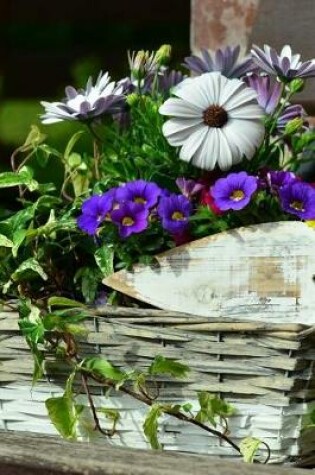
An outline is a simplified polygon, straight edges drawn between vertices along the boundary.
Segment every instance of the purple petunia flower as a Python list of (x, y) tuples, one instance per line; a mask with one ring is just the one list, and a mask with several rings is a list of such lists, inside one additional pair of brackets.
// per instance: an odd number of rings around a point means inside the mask
[(178, 234), (183, 232), (187, 228), (188, 224), (188, 219), (192, 212), (192, 205), (189, 200), (185, 196), (181, 195), (172, 194), (168, 197), (161, 197), (157, 210), (158, 214), (162, 221), (162, 225), (164, 229), (173, 234)]
[(188, 180), (183, 177), (180, 177), (176, 179), (176, 184), (184, 196), (185, 196), (190, 199), (193, 196), (197, 194), (203, 189), (204, 189), (204, 185), (195, 181), (196, 180), (188, 179)]
[(296, 176), (293, 172), (287, 171), (271, 171), (267, 173), (266, 178), (267, 183), (271, 190), (271, 191), (278, 192), (279, 189), (284, 186), (292, 183), (297, 181), (298, 180)]
[(215, 204), (221, 210), (225, 211), (230, 209), (237, 210), (243, 209), (250, 201), (253, 194), (257, 189), (258, 185), (258, 181), (256, 177), (249, 175), (245, 172), (240, 172), (238, 173), (232, 173), (223, 178), (218, 179), (211, 189), (211, 193), (214, 199)]
[(140, 204), (147, 208), (150, 208), (156, 205), (159, 197), (161, 193), (161, 191), (157, 184), (140, 179), (135, 181), (130, 182), (118, 188), (115, 195), (115, 198), (118, 203), (127, 202), (132, 202)]
[(139, 203), (129, 202), (125, 202), (120, 205), (119, 209), (112, 211), (111, 216), (112, 222), (118, 225), (120, 237), (126, 238), (132, 234), (139, 233), (143, 231), (147, 228), (148, 224), (149, 210)]
[(315, 77), (315, 60), (310, 60), (304, 63), (300, 61), (300, 54), (293, 54), (290, 46), (288, 45), (284, 46), (279, 55), (276, 50), (267, 45), (264, 45), (264, 50), (260, 49), (258, 46), (254, 45), (251, 51), (254, 62), (264, 71), (269, 74), (278, 76), (284, 79), (291, 80), (295, 78), (300, 78)]
[(267, 114), (272, 114), (276, 108), (279, 103), (281, 96), (281, 83), (275, 81), (271, 81), (270, 76), (260, 76), (256, 74), (254, 74), (245, 77), (244, 80), (248, 86), (252, 87), (257, 93), (257, 99), (260, 106), (264, 109)]
[(200, 74), (217, 71), (223, 73), (221, 74), (229, 78), (239, 78), (245, 75), (254, 69), (254, 64), (251, 57), (246, 57), (240, 60), (239, 58), (240, 52), (240, 45), (233, 47), (228, 46), (224, 48), (216, 50), (214, 54), (210, 54), (208, 50), (204, 49), (201, 52), (201, 57), (194, 55), (185, 58), (184, 66), (193, 72)]
[(77, 219), (77, 224), (80, 229), (84, 231), (90, 235), (96, 235), (97, 229), (106, 218), (111, 211), (113, 206), (114, 197), (114, 193), (110, 190), (102, 195), (95, 195), (85, 200), (82, 206), (82, 213)]
[(294, 182), (280, 188), (279, 192), (281, 203), (283, 210), (289, 213), (297, 216), (301, 219), (311, 220), (315, 219), (315, 190), (312, 186), (307, 183), (303, 182)]

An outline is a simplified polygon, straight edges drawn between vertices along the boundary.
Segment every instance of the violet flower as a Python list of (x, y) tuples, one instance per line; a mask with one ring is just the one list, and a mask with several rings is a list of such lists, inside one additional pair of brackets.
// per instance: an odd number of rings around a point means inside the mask
[(287, 185), (295, 182), (298, 180), (296, 176), (293, 172), (287, 171), (271, 171), (266, 174), (266, 178), (267, 184), (270, 188), (272, 192), (278, 192), (280, 188)]
[(162, 225), (164, 229), (173, 234), (177, 235), (183, 232), (187, 229), (189, 223), (188, 219), (192, 212), (192, 205), (189, 200), (185, 196), (181, 195), (172, 194), (168, 197), (161, 197), (157, 210), (158, 214), (162, 221)]
[(121, 204), (119, 208), (112, 211), (111, 215), (111, 219), (114, 224), (118, 225), (120, 237), (126, 238), (133, 234), (143, 232), (148, 226), (148, 221), (149, 213), (148, 209), (141, 204), (132, 202), (126, 202)]
[(99, 226), (101, 225), (103, 221), (107, 218), (113, 207), (114, 195), (111, 190), (103, 195), (96, 195), (92, 196), (83, 202), (82, 207), (82, 213), (77, 219), (77, 224), (79, 228), (85, 232), (90, 235), (95, 235)]
[(245, 76), (244, 80), (248, 86), (252, 87), (257, 93), (257, 99), (260, 106), (264, 109), (267, 114), (272, 114), (278, 105), (281, 97), (281, 92), (282, 90), (281, 83), (275, 81), (271, 81), (270, 76), (260, 76), (256, 74), (251, 74), (253, 75)]
[(211, 54), (208, 50), (204, 49), (201, 52), (201, 57), (194, 55), (185, 58), (184, 66), (191, 71), (200, 74), (217, 71), (223, 73), (221, 74), (229, 78), (239, 78), (245, 75), (249, 72), (253, 70), (254, 64), (251, 57), (246, 57), (239, 60), (240, 50), (240, 45), (233, 47), (228, 46), (217, 50)]
[(41, 104), (45, 109), (45, 113), (41, 117), (42, 123), (46, 124), (50, 124), (66, 120), (77, 121), (88, 121), (106, 114), (114, 114), (122, 111), (125, 104), (125, 99), (122, 86), (116, 86), (115, 82), (111, 82), (108, 73), (104, 74), (100, 73), (94, 86), (90, 77), (87, 83), (85, 89), (77, 90), (71, 86), (65, 87), (66, 97), (63, 101), (50, 103), (42, 100)]
[(196, 180), (189, 179), (185, 179), (184, 177), (180, 177), (176, 179), (176, 184), (184, 196), (185, 196), (189, 199), (200, 192), (203, 188), (204, 190), (204, 185), (195, 181)]
[(307, 220), (311, 220), (315, 219), (315, 190), (312, 186), (307, 183), (297, 181), (284, 186), (279, 189), (279, 193), (282, 209), (288, 213), (293, 214), (297, 216), (301, 219)]
[(161, 193), (161, 191), (157, 184), (143, 180), (139, 179), (125, 184), (117, 189), (115, 196), (117, 202), (132, 202), (140, 204), (147, 208), (150, 208), (156, 205), (159, 197)]
[(211, 195), (213, 196), (215, 204), (221, 210), (225, 211), (230, 209), (235, 210), (243, 209), (249, 203), (252, 196), (257, 189), (258, 185), (256, 177), (249, 175), (245, 172), (241, 172), (237, 173), (232, 173), (223, 178), (217, 180), (211, 190)]
[(278, 76), (279, 77), (290, 81), (295, 78), (300, 78), (315, 77), (315, 60), (310, 60), (306, 62), (300, 62), (300, 54), (293, 54), (290, 45), (285, 45), (282, 49), (279, 55), (276, 50), (267, 45), (264, 45), (264, 50), (260, 49), (258, 46), (254, 45), (251, 51), (253, 61), (264, 71), (269, 74)]

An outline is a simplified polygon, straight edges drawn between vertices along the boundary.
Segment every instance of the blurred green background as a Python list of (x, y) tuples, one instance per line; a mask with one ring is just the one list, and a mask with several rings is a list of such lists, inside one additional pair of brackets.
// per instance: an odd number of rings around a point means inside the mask
[[(126, 50), (155, 49), (165, 42), (173, 45), (173, 62), (179, 65), (189, 50), (189, 34), (190, 0), (122, 0), (118, 1), (106, 0), (56, 0), (52, 2), (43, 0), (1, 0), (0, 13), (0, 92), (1, 96), (0, 109), (0, 166), (2, 170), (9, 167), (9, 158), (13, 150), (24, 142), (32, 123), (40, 125), (39, 116), (43, 111), (38, 101), (62, 99), (65, 85), (84, 86), (89, 75), (96, 77), (100, 70), (108, 71), (115, 80), (128, 75)], [(49, 143), (54, 146), (63, 147), (72, 131), (76, 131), (79, 125), (71, 123), (63, 123), (45, 127), (41, 125), (41, 130), (49, 135)]]

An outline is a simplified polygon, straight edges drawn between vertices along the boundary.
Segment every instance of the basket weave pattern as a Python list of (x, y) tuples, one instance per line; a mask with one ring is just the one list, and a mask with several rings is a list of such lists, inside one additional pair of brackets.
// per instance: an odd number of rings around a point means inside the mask
[[(122, 368), (135, 367), (140, 370), (148, 368), (153, 358), (159, 354), (169, 358), (176, 358), (189, 365), (191, 370), (187, 379), (181, 381), (165, 378), (160, 380), (160, 400), (172, 402), (191, 402), (197, 410), (196, 391), (207, 391), (218, 394), (236, 407), (237, 413), (230, 419), (229, 426), (233, 440), (238, 443), (245, 436), (254, 436), (262, 439), (271, 447), (273, 463), (298, 459), (306, 464), (312, 463), (315, 431), (307, 430), (307, 441), (301, 436), (301, 425), (303, 417), (309, 410), (315, 397), (314, 361), (315, 357), (313, 329), (300, 324), (273, 324), (211, 319), (166, 311), (129, 308), (117, 308), (104, 306), (92, 310), (96, 314), (85, 322), (90, 333), (80, 341), (80, 351), (82, 355), (100, 354), (114, 365)], [(47, 366), (47, 379), (31, 390), (32, 366), (32, 357), (23, 337), (19, 333), (16, 312), (6, 309), (0, 313), (0, 358), (1, 362), (0, 391), (0, 428), (11, 430), (26, 430), (53, 434), (54, 429), (49, 423), (43, 401), (47, 398), (61, 393), (67, 367), (52, 360)], [(159, 438), (165, 449), (204, 453), (220, 456), (235, 456), (235, 452), (223, 442), (195, 428), (166, 416), (161, 423)], [(105, 400), (103, 389), (94, 383), (93, 392), (96, 396), (96, 405), (123, 409), (122, 418), (117, 435), (112, 438), (110, 443), (139, 447), (147, 447), (141, 428), (147, 407), (125, 396), (114, 395)]]

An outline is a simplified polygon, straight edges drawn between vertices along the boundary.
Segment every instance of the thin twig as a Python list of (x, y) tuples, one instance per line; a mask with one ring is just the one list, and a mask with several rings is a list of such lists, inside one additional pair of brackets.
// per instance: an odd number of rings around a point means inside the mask
[(97, 415), (92, 396), (91, 395), (88, 384), (88, 378), (87, 374), (81, 373), (82, 384), (83, 386), (88, 399), (90, 408), (92, 413), (95, 426), (95, 430), (97, 430), (104, 435), (108, 437), (114, 436), (113, 435), (113, 431), (109, 431), (102, 429)]

